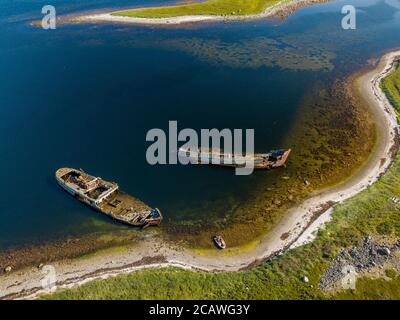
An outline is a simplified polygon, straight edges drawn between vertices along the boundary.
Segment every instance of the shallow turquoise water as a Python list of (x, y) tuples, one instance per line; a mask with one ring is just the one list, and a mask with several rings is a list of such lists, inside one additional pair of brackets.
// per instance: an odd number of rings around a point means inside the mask
[[(286, 133), (296, 121), (296, 112), (304, 95), (318, 83), (328, 83), (338, 76), (347, 74), (365, 65), (367, 60), (399, 45), (400, 16), (399, 1), (338, 1), (301, 10), (285, 21), (255, 21), (162, 28), (154, 27), (82, 24), (78, 25), (61, 25), (55, 30), (47, 31), (28, 25), (34, 19), (39, 19), (43, 1), (5, 1), (0, 3), (0, 177), (3, 182), (0, 187), (0, 247), (27, 244), (70, 235), (115, 229), (120, 227), (69, 197), (55, 185), (53, 173), (60, 166), (81, 167), (91, 173), (119, 183), (122, 189), (163, 210), (166, 224), (175, 219), (202, 221), (222, 216), (240, 201), (245, 201), (259, 183), (267, 183), (277, 172), (257, 173), (248, 177), (236, 177), (232, 171), (203, 167), (169, 166), (151, 166), (146, 163), (146, 132), (152, 128), (167, 128), (169, 120), (177, 120), (180, 128), (255, 128), (256, 149), (260, 151), (281, 147)], [(52, 0), (59, 14), (64, 14), (96, 9), (155, 3), (172, 3), (172, 1), (78, 1)], [(341, 27), (341, 6), (353, 2), (358, 9), (357, 30), (344, 31)]]

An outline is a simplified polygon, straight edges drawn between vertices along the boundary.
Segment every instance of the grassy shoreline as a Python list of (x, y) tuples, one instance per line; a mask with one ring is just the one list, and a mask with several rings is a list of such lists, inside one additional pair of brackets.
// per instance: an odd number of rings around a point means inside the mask
[(398, 61), (396, 65), (396, 71), (391, 74), (382, 81), (381, 86), (382, 89), (385, 93), (387, 97), (390, 102), (395, 108), (398, 114), (399, 117), (400, 113), (400, 62)]
[(271, 7), (281, 2), (284, 2), (288, 0), (279, 0), (208, 0), (199, 3), (179, 5), (142, 8), (113, 12), (112, 15), (115, 16), (134, 17), (141, 18), (161, 18), (182, 16), (205, 15), (234, 16), (237, 15), (243, 15), (258, 14)]

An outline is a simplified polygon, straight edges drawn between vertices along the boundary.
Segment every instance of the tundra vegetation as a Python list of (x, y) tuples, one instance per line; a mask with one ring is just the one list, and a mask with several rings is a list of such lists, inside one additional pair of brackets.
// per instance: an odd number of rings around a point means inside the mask
[[(387, 267), (383, 277), (370, 274), (366, 274), (356, 280), (356, 288), (327, 293), (319, 288), (320, 279), (341, 249), (358, 245), (367, 235), (378, 241), (397, 241), (400, 237), (400, 205), (390, 199), (400, 198), (400, 156), (398, 153), (391, 167), (380, 180), (356, 196), (334, 207), (332, 219), (324, 228), (319, 231), (314, 241), (290, 251), (268, 263), (240, 272), (226, 272), (216, 273), (198, 272), (173, 268), (148, 269), (104, 280), (97, 280), (71, 290), (66, 290), (42, 297), (46, 299), (400, 299), (400, 275), (392, 267)], [(396, 71), (383, 80), (382, 87), (398, 111), (400, 111), (400, 67)], [(308, 282), (303, 281), (304, 277), (308, 277)]]
[(398, 62), (397, 61), (396, 67), (396, 71), (392, 73), (388, 76), (382, 81), (381, 86), (386, 95), (391, 103), (396, 107), (396, 111), (399, 112), (400, 108), (400, 63)]
[(214, 15), (227, 16), (242, 15), (257, 14), (262, 12), (268, 8), (280, 2), (279, 0), (206, 0), (204, 2), (178, 5), (143, 8), (114, 12), (113, 15), (144, 18), (162, 18), (182, 16), (203, 15)]

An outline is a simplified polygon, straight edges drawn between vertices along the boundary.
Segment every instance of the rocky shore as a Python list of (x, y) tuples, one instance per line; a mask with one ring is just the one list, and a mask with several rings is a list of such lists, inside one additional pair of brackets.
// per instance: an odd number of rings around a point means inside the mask
[(343, 288), (343, 281), (345, 281), (351, 276), (355, 280), (358, 275), (363, 275), (372, 273), (387, 268), (392, 268), (399, 272), (400, 272), (400, 259), (398, 255), (400, 251), (400, 240), (392, 244), (383, 242), (383, 243), (376, 242), (370, 237), (366, 237), (360, 245), (347, 249), (342, 249), (338, 255), (331, 264), (320, 281), (319, 286), (322, 290), (328, 291)]

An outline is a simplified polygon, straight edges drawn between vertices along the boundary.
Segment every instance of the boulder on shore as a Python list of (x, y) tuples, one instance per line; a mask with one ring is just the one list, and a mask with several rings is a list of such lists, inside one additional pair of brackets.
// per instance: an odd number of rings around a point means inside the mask
[(389, 256), (391, 253), (389, 248), (385, 247), (381, 248), (376, 251), (381, 255), (385, 255)]

